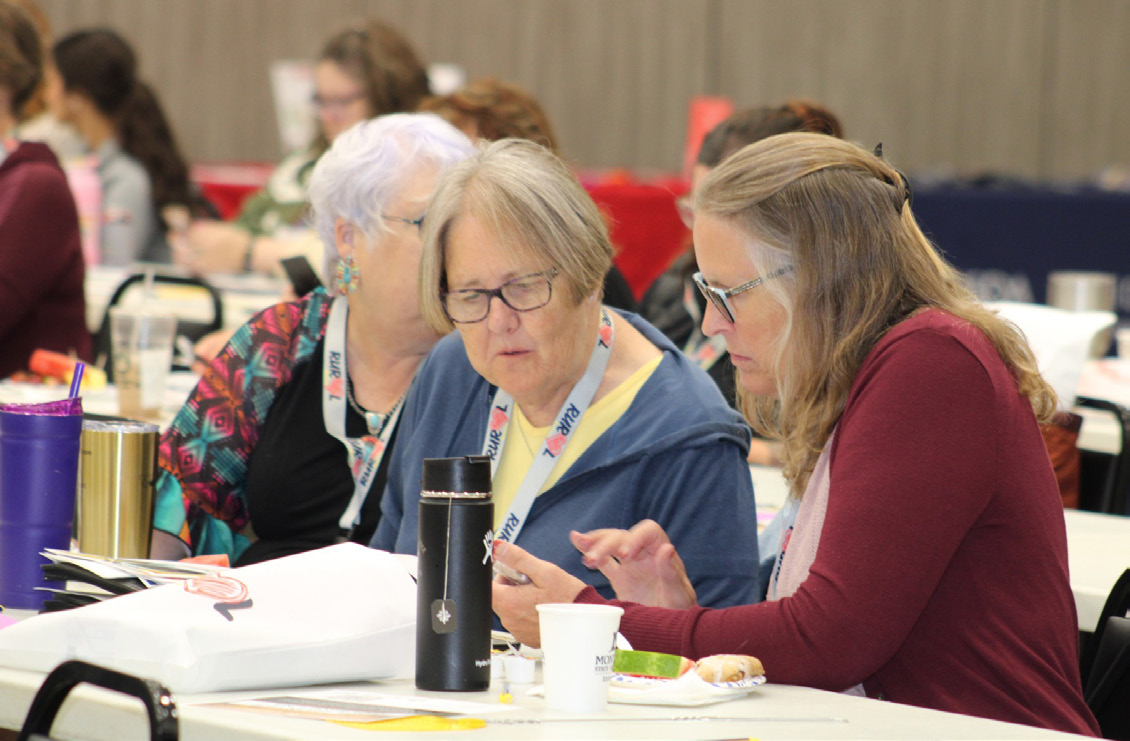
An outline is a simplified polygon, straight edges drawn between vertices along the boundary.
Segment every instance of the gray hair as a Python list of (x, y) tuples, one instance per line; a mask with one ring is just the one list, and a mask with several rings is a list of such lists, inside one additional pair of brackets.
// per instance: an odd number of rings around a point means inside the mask
[(446, 287), (445, 258), (453, 222), (464, 213), (472, 213), (510, 251), (537, 255), (559, 270), (562, 283), (575, 305), (602, 287), (604, 278), (612, 264), (613, 250), (602, 214), (577, 179), (570, 167), (547, 149), (528, 140), (506, 139), (481, 143), (474, 155), (452, 168), (438, 184), (424, 226), (424, 245), (421, 259), (419, 299), (422, 317), (435, 329), (445, 332), (453, 328), (443, 309), (441, 296)]
[(442, 173), (471, 154), (474, 146), (463, 133), (436, 115), (396, 113), (360, 122), (338, 136), (313, 169), (308, 186), (312, 223), (324, 244), (324, 274), (330, 284), (339, 260), (335, 242), (335, 223), (339, 218), (348, 221), (371, 238), (381, 231), (391, 230), (381, 215), (409, 178), (422, 167), (434, 166)]

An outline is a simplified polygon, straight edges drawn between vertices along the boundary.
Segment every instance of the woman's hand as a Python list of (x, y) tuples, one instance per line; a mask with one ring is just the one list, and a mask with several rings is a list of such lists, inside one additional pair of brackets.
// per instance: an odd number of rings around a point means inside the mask
[(532, 647), (540, 647), (540, 630), (536, 605), (546, 603), (572, 603), (586, 585), (580, 580), (551, 563), (538, 559), (517, 546), (496, 539), (494, 546), (494, 560), (529, 576), (532, 584), (519, 586), (508, 585), (500, 580), (493, 581), (493, 608), (505, 628), (522, 644)]
[(685, 567), (662, 527), (652, 520), (643, 520), (629, 530), (603, 529), (586, 533), (570, 532), (570, 540), (581, 553), (586, 566), (598, 569), (608, 578), (619, 599), (647, 605), (677, 609), (686, 609), (697, 604), (695, 591), (686, 574)]

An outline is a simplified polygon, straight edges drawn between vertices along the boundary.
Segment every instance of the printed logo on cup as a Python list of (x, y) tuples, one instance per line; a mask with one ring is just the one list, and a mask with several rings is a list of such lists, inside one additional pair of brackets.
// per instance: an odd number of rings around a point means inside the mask
[(614, 631), (611, 636), (611, 645), (608, 654), (597, 654), (595, 658), (594, 669), (595, 673), (603, 677), (605, 682), (609, 682), (613, 673), (612, 669), (615, 659), (616, 645), (616, 634)]

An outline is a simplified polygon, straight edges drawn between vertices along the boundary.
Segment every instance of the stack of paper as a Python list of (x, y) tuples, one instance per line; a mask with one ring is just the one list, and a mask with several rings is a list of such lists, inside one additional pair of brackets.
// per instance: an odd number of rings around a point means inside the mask
[(39, 589), (53, 593), (52, 598), (44, 603), (44, 611), (58, 611), (93, 603), (115, 596), (193, 577), (225, 571), (223, 567), (174, 561), (116, 558), (70, 551), (47, 549), (41, 554), (52, 562), (42, 567), (46, 580), (66, 583), (66, 588), (43, 587)]

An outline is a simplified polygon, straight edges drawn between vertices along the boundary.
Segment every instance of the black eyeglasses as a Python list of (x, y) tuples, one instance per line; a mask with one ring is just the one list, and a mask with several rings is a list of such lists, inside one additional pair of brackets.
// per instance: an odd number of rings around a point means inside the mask
[(411, 219), (403, 217), (394, 216), (382, 213), (380, 216), (386, 220), (403, 223), (414, 226), (418, 232), (422, 232), (422, 224), (427, 214), (423, 215), (416, 219)]
[(486, 318), (489, 313), (491, 299), (497, 297), (508, 307), (519, 312), (528, 312), (546, 305), (552, 297), (552, 282), (559, 272), (555, 267), (549, 270), (517, 277), (493, 289), (465, 289), (442, 292), (441, 299), (446, 314), (453, 323), (476, 323)]
[(750, 281), (728, 290), (720, 289), (707, 284), (701, 272), (697, 272), (693, 275), (693, 279), (699, 290), (715, 307), (730, 324), (735, 322), (733, 311), (729, 299), (734, 296), (752, 289), (766, 281), (779, 277), (793, 270), (793, 265), (787, 265), (767, 275)]

